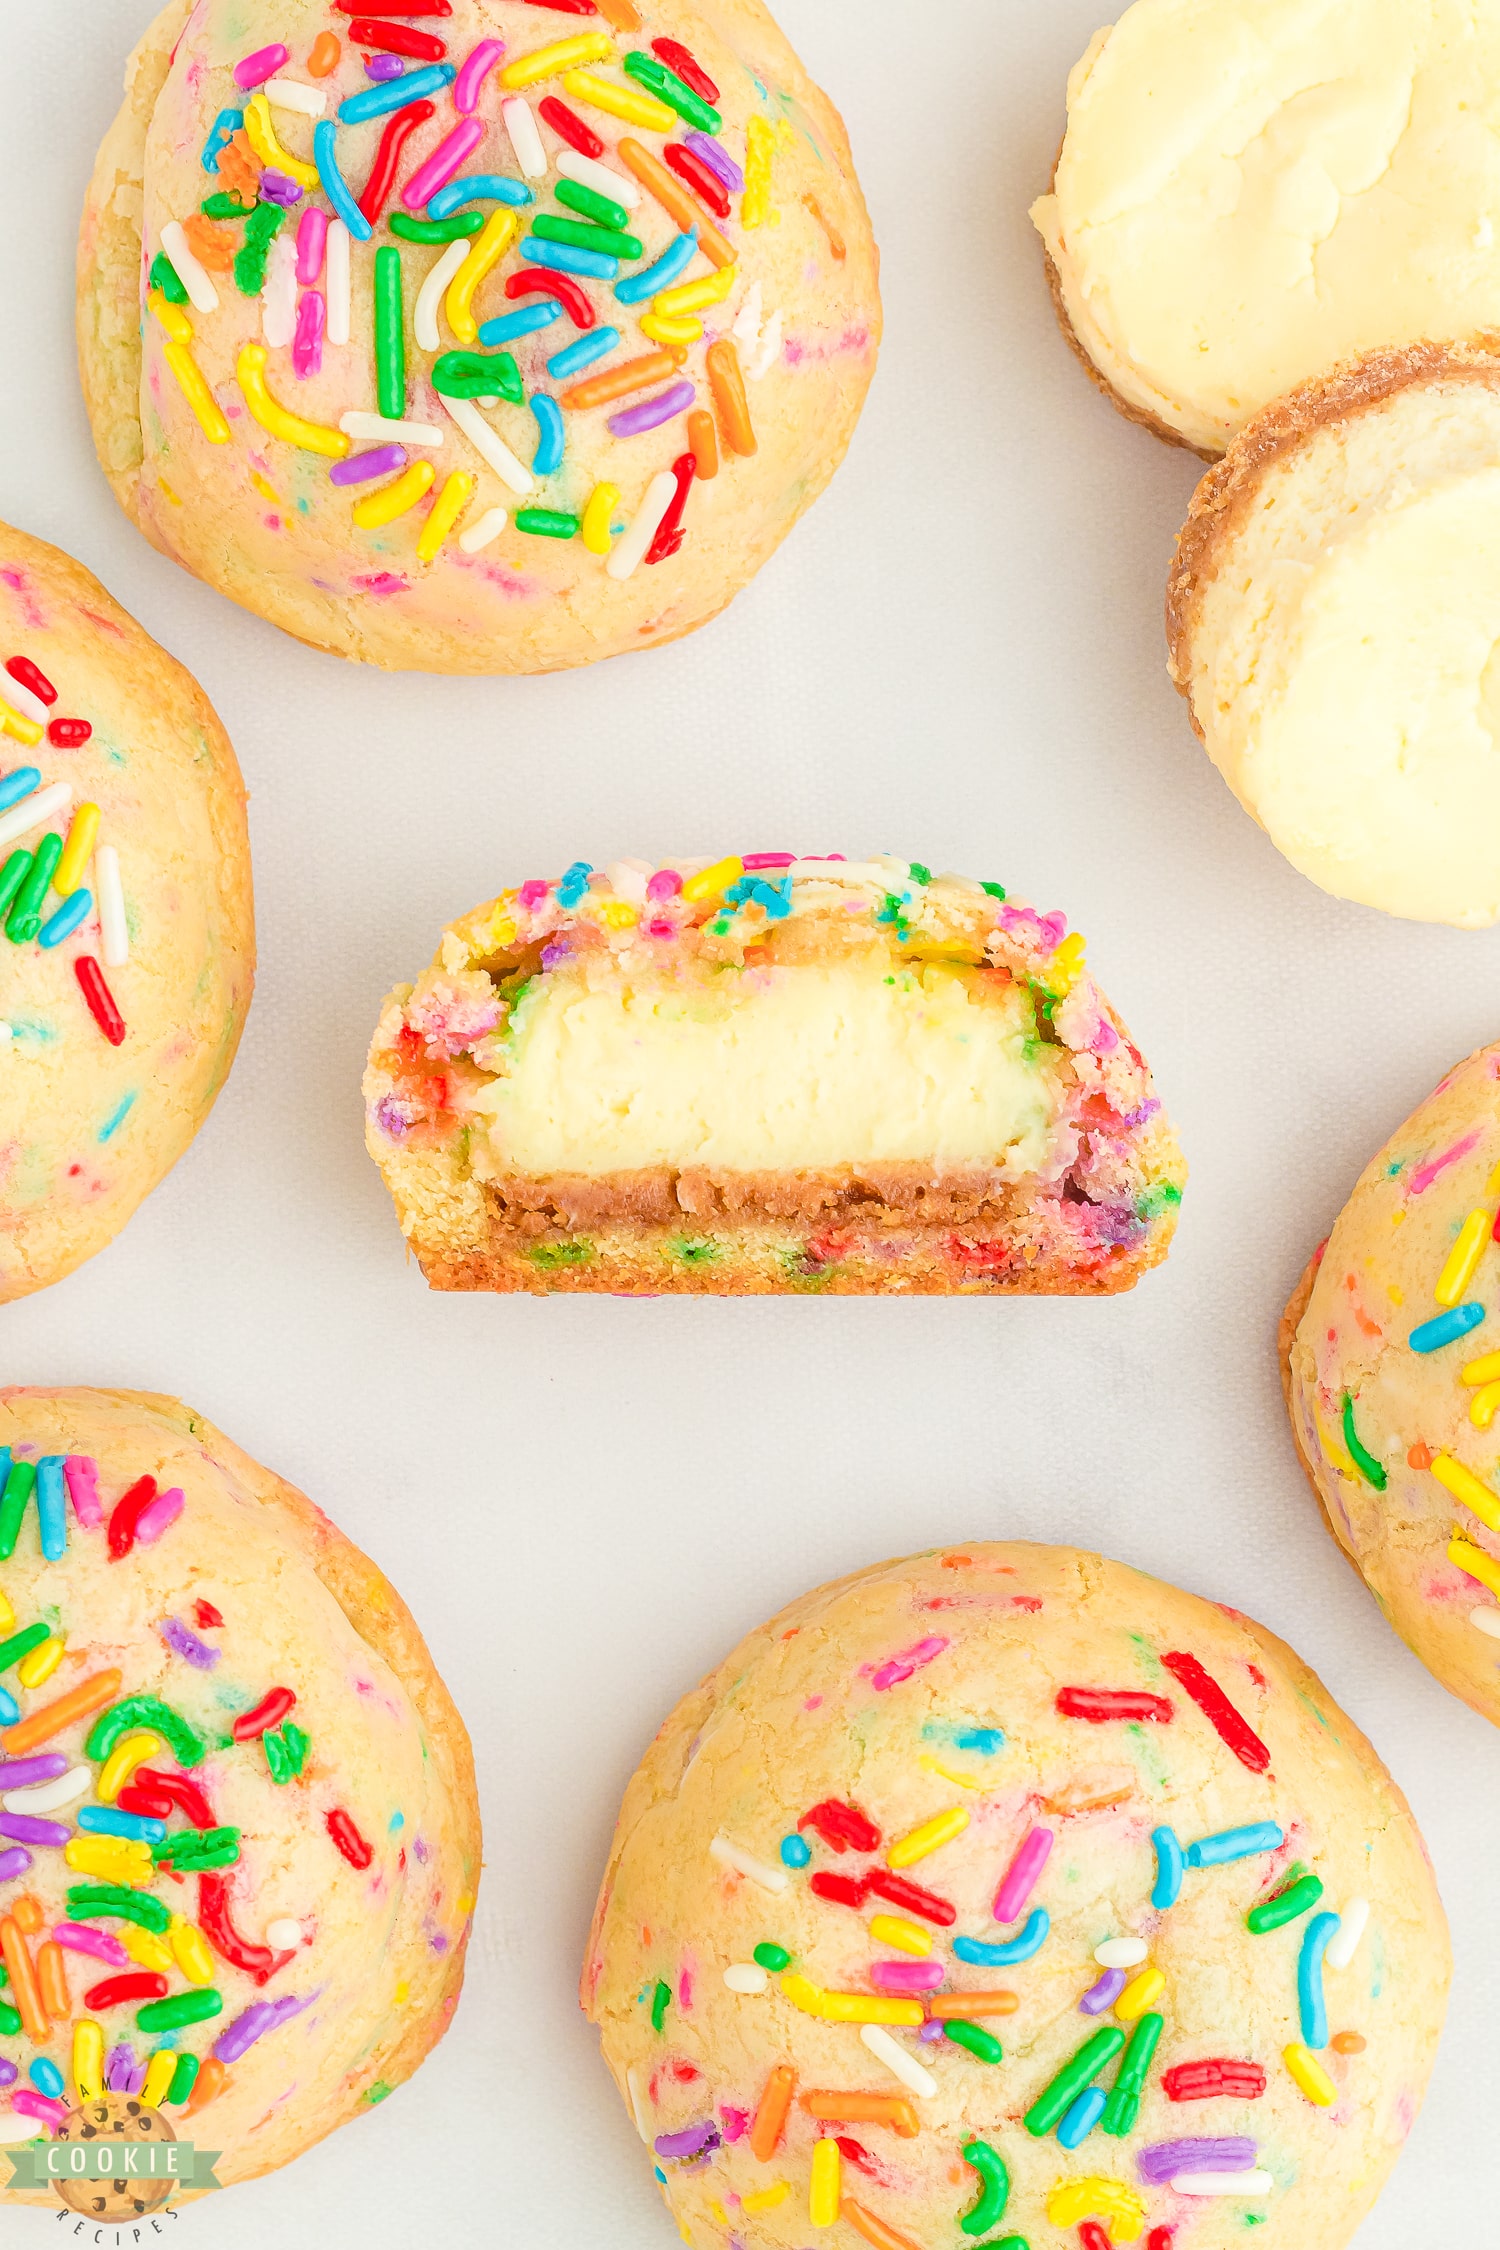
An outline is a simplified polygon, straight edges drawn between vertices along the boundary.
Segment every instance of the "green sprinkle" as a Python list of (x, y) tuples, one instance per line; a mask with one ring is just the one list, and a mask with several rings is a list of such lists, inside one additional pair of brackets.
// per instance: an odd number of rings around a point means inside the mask
[(179, 1872), (205, 1871), (236, 1864), (240, 1856), (240, 1829), (231, 1827), (220, 1827), (201, 1832), (179, 1831), (152, 1846), (153, 1861), (158, 1865), (169, 1864)]
[(170, 260), (164, 252), (159, 252), (153, 261), (148, 278), (148, 289), (159, 292), (171, 303), (181, 305), (188, 303), (188, 293)]
[(234, 260), (234, 278), (239, 292), (248, 296), (258, 295), (264, 287), (270, 246), (286, 215), (281, 206), (260, 202), (247, 217), (244, 243)]
[(945, 2019), (944, 2034), (946, 2038), (965, 2049), (977, 2059), (988, 2064), (998, 2064), (1003, 2058), (1003, 2049), (1000, 2041), (976, 2023), (961, 2019)]
[(1306, 1876), (1252, 1908), (1246, 1916), (1246, 1926), (1252, 1934), (1263, 1934), (1276, 1929), (1304, 1914), (1322, 1897), (1324, 1886), (1316, 1876)]
[(23, 848), (12, 853), (0, 870), (0, 915), (4, 915), (8, 910), (22, 881), (32, 864), (32, 854)]
[(1376, 1491), (1385, 1491), (1388, 1481), (1386, 1470), (1361, 1442), (1355, 1430), (1353, 1394), (1346, 1392), (1343, 1399), (1342, 1417), (1344, 1437), (1347, 1449), (1363, 1477)]
[(1004, 887), (998, 883), (986, 881), (980, 885), (983, 892), (1003, 902), (1007, 898), (1007, 893)]
[(792, 1958), (787, 1949), (774, 1942), (766, 1941), (754, 1947), (753, 1958), (756, 1964), (770, 1972), (780, 1972), (787, 1968)]
[(1100, 2121), (1104, 2131), (1115, 2137), (1124, 2137), (1134, 2130), (1147, 2074), (1164, 2026), (1164, 2018), (1155, 2012), (1142, 2015), (1136, 2024)]
[(1125, 2046), (1125, 2032), (1114, 2026), (1103, 2026), (1093, 2034), (1051, 2081), (1024, 2117), (1025, 2128), (1033, 2137), (1042, 2138), (1052, 2131), (1076, 2098)]
[(670, 1986), (659, 1979), (654, 1988), (650, 2011), (653, 2030), (659, 2033), (663, 2030), (663, 2021), (667, 2007), (671, 2004), (672, 1994)]
[(932, 880), (931, 870), (925, 864), (913, 862), (909, 864), (909, 874), (911, 879), (924, 886), (930, 885)]
[(383, 2102), (393, 2090), (389, 2083), (382, 2079), (376, 2079), (366, 2091), (364, 2098), (373, 2105)]
[(721, 131), (722, 119), (721, 114), (655, 57), (634, 49), (623, 57), (623, 69), (692, 125), (711, 136)]
[(70, 1886), (67, 1896), (69, 1917), (76, 1920), (115, 1918), (127, 1920), (158, 1935), (170, 1926), (171, 1913), (162, 1901), (123, 1886), (103, 1885)]
[(481, 211), (455, 212), (443, 221), (417, 220), (400, 211), (390, 214), (388, 223), (392, 232), (405, 240), (425, 244), (443, 244), (470, 237), (480, 232), (485, 222)]
[[(39, 1622), (25, 1628), (0, 1644), (0, 1670), (4, 1670), (17, 1663), (31, 1650), (50, 1637), (48, 1625)], [(21, 1469), (31, 1464), (18, 1464), (12, 1471), (13, 1482)]]
[(201, 2067), (199, 2058), (190, 2053), (184, 2053), (178, 2057), (173, 2077), (164, 2100), (172, 2105), (186, 2102), (191, 2095)]
[(181, 1766), (199, 1765), (205, 1754), (205, 1744), (178, 1711), (160, 1699), (144, 1694), (129, 1696), (107, 1709), (96, 1722), (85, 1743), (87, 1757), (102, 1764), (124, 1733), (136, 1728), (161, 1733)]
[(960, 2217), (960, 2229), (967, 2234), (976, 2236), (986, 2232), (1003, 2218), (1009, 2200), (1010, 2182), (1008, 2169), (1000, 2155), (989, 2143), (976, 2138), (964, 2145), (960, 2152), (963, 2160), (978, 2174), (981, 2185), (979, 2198), (969, 2211)]
[(267, 1731), (260, 1737), (272, 1781), (279, 1786), (287, 1783), (294, 1777), (286, 1746), (280, 1734), (274, 1731)]
[(441, 354), (433, 364), (430, 378), (433, 386), (441, 395), (472, 399), (499, 396), (517, 405), (524, 402), (524, 387), (514, 355), (507, 351), (488, 354), (480, 352), (450, 351)]
[(0, 2003), (0, 2033), (8, 2036), (20, 2033), (22, 2020), (17, 2010), (5, 2003)]
[(629, 233), (541, 213), (531, 220), (531, 231), (539, 239), (568, 245), (629, 261), (638, 260), (643, 254), (643, 241)]
[(569, 179), (560, 179), (553, 190), (557, 202), (604, 226), (620, 230), (628, 228), (630, 215), (625, 206), (594, 190)]
[(138, 2029), (145, 2033), (175, 2030), (222, 2014), (224, 2003), (221, 1994), (212, 1988), (193, 1990), (148, 2003), (137, 2011), (135, 2019)]
[(13, 1554), (28, 1501), (35, 1483), (35, 1465), (28, 1462), (9, 1463), (9, 1449), (5, 1449), (8, 1469), (3, 1498), (0, 1502), (0, 1559), (7, 1559)]
[(580, 1240), (553, 1244), (538, 1244), (527, 1252), (533, 1264), (543, 1271), (586, 1264), (594, 1254), (592, 1242)]
[(228, 192), (218, 192), (205, 199), (200, 206), (202, 213), (212, 219), (219, 221), (247, 218), (253, 206), (247, 205)]
[(375, 350), (378, 410), (382, 416), (395, 421), (405, 418), (407, 394), (401, 251), (386, 245), (375, 252)]
[(301, 1776), (311, 1744), (310, 1737), (293, 1722), (287, 1720), (281, 1731), (293, 1775)]
[[(62, 837), (55, 832), (48, 832), (36, 847), (32, 864), (16, 891), (6, 924), (6, 935), (13, 943), (29, 943), (40, 931), (43, 904), (54, 872), (62, 853)], [(27, 1468), (34, 1482), (35, 1470), (31, 1463), (17, 1463), (13, 1475), (22, 1468)]]
[(571, 540), (580, 529), (580, 520), (577, 516), (553, 510), (540, 508), (518, 509), (513, 519), (515, 530), (554, 539)]

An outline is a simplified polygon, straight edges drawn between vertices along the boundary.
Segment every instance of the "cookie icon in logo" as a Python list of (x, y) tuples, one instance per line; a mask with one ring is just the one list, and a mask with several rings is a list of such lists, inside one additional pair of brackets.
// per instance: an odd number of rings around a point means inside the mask
[[(58, 2128), (56, 2138), (63, 2143), (83, 2143), (99, 2140), (128, 2143), (176, 2141), (174, 2129), (161, 2112), (134, 2097), (105, 2093), (77, 2106)], [(123, 2223), (157, 2211), (165, 2205), (178, 2181), (132, 2173), (110, 2178), (58, 2179), (53, 2183), (64, 2205), (82, 2216), (108, 2223)]]

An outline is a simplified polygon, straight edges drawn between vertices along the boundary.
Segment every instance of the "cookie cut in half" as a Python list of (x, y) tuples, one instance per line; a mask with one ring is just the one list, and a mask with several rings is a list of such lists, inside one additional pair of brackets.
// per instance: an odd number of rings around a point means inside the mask
[(1490, 0), (1140, 0), (1094, 38), (1069, 77), (1067, 129), (1050, 188), (1031, 211), (1045, 244), (1058, 317), (1086, 368), (1125, 415), (1212, 458), (1273, 399), (1357, 354), (1432, 338), (1472, 338), (1500, 324), (1500, 268), (1493, 232), (1500, 168), (1491, 122), (1500, 94), (1500, 3)]
[(429, 970), (386, 1000), (366, 1071), (367, 1138), (428, 1281), (440, 1289), (715, 1293), (1109, 1293), (1129, 1287), (1168, 1251), (1185, 1169), (1143, 1060), (1083, 966), (1083, 939), (990, 885), (896, 860), (797, 859), (785, 854), (569, 868), (558, 881), (530, 880), (449, 927)]
[(1500, 917), (1500, 432), (1500, 354), (1469, 346), (1426, 344), (1359, 360), (1281, 400), (1250, 425), (1197, 488), (1176, 552), (1167, 598), (1169, 665), (1207, 750), (1237, 796), (1292, 864), (1328, 892), (1404, 917), (1480, 929)]

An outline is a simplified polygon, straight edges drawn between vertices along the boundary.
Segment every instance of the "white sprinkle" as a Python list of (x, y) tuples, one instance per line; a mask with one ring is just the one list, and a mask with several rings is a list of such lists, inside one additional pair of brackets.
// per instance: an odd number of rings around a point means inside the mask
[(754, 362), (747, 366), (745, 371), (747, 380), (760, 381), (780, 356), (783, 333), (783, 313), (778, 309), (771, 317), (761, 335), (759, 353)]
[(501, 114), (522, 174), (527, 179), (544, 178), (548, 169), (548, 158), (533, 114), (528, 103), (519, 96), (510, 96), (501, 102)]
[(322, 117), (328, 104), (326, 92), (291, 79), (274, 78), (262, 85), (260, 90), (272, 106), (314, 118)]
[(676, 478), (664, 470), (653, 478), (637, 513), (629, 527), (613, 547), (606, 564), (607, 574), (619, 581), (628, 580), (642, 561), (676, 494)]
[(1138, 1965), (1146, 1960), (1149, 1950), (1144, 1940), (1128, 1937), (1106, 1941), (1095, 1949), (1093, 1957), (1096, 1963), (1103, 1968), (1127, 1969)]
[(52, 1780), (7, 1792), (0, 1796), (0, 1804), (6, 1812), (25, 1815), (43, 1814), (74, 1803), (88, 1792), (93, 1782), (92, 1767), (81, 1765)]
[(1274, 2187), (1274, 2178), (1269, 2172), (1257, 2169), (1238, 2172), (1218, 2171), (1180, 2174), (1172, 2178), (1170, 2184), (1174, 2192), (1195, 2196), (1225, 2196), (1256, 2197), (1268, 2195)]
[(104, 966), (121, 967), (129, 961), (129, 942), (117, 848), (107, 843), (96, 847), (94, 858), (94, 891), (98, 901)]
[(347, 345), (350, 340), (351, 299), (350, 266), (351, 237), (343, 220), (335, 219), (330, 222), (326, 239), (325, 257), (326, 339), (331, 346)]
[(789, 870), (780, 871), (783, 875), (788, 873), (796, 880), (812, 880), (853, 884), (860, 887), (875, 886), (887, 889), (893, 884), (888, 870), (874, 863), (833, 862), (814, 859), (796, 861)]
[(284, 1918), (273, 1921), (265, 1927), (265, 1943), (277, 1951), (285, 1951), (300, 1947), (302, 1943), (302, 1926), (296, 1919)]
[(1469, 1613), (1469, 1623), (1489, 1637), (1500, 1638), (1500, 1609), (1492, 1608), (1477, 1608)]
[(36, 723), (47, 724), (52, 716), (50, 707), (28, 687), (7, 672), (0, 676), (0, 694), (15, 710)]
[(646, 886), (653, 869), (636, 862), (618, 861), (608, 865), (605, 871), (608, 880), (616, 896), (636, 905), (645, 904), (647, 894)]
[(880, 2025), (871, 2023), (862, 2026), (860, 2035), (863, 2043), (892, 2073), (909, 2090), (923, 2098), (933, 2098), (939, 2091), (937, 2080)]
[(1350, 1965), (1359, 1946), (1370, 1917), (1370, 1902), (1362, 1897), (1354, 1897), (1341, 1909), (1340, 1925), (1325, 1952), (1325, 1965), (1334, 1970), (1343, 1970)]
[(7, 1022), (0, 1021), (0, 1052), (9, 1047), (13, 1040), (14, 1034), (12, 1026)]
[[(778, 1895), (786, 1890), (789, 1880), (786, 1870), (761, 1860), (722, 1834), (717, 1834), (709, 1845), (710, 1856), (720, 1863), (731, 1868), (770, 1893)], [(667, 480), (675, 486), (675, 480), (669, 476)]]
[(473, 402), (442, 395), (441, 402), (446, 411), (468, 438), (475, 449), (505, 485), (519, 496), (532, 491), (534, 481), (530, 473), (484, 419)]
[(638, 2069), (630, 2068), (626, 2075), (626, 2084), (632, 2113), (637, 2130), (642, 2140), (650, 2144), (653, 2136), (650, 2123), (645, 2114), (644, 2098)]
[(35, 792), (0, 818), (0, 846), (7, 844), (31, 830), (45, 825), (48, 820), (65, 809), (72, 799), (72, 785), (64, 781), (51, 784)]
[(636, 209), (641, 200), (642, 190), (635, 181), (603, 164), (565, 148), (559, 150), (554, 160), (556, 170), (563, 176), (609, 197), (628, 210)]
[(297, 254), (294, 239), (283, 232), (271, 244), (262, 296), (261, 319), (263, 340), (272, 349), (284, 349), (292, 343), (296, 330), (298, 284), (296, 276)]
[(758, 280), (752, 285), (731, 328), (731, 335), (746, 353), (754, 349), (759, 337), (762, 315), (762, 287)]
[(164, 225), (161, 232), (161, 242), (195, 309), (204, 314), (218, 311), (220, 301), (217, 290), (209, 274), (190, 248), (181, 223), (174, 219)]
[(457, 270), (464, 263), (472, 246), (467, 238), (460, 238), (449, 244), (429, 273), (418, 294), (413, 312), (413, 330), (416, 341), (423, 350), (435, 354), (441, 349), (437, 317), (439, 301)]
[(397, 442), (422, 447), (439, 448), (444, 443), (445, 433), (439, 425), (384, 418), (377, 414), (351, 410), (341, 417), (339, 427), (346, 434), (359, 441)]
[(756, 1964), (735, 1963), (726, 1967), (723, 1973), (723, 1982), (726, 1988), (735, 1993), (752, 1996), (759, 1995), (765, 1991), (769, 1981), (767, 1972)]
[(460, 534), (459, 545), (467, 554), (480, 552), (494, 541), (504, 529), (508, 520), (507, 510), (502, 506), (496, 506), (486, 511), (471, 525)]

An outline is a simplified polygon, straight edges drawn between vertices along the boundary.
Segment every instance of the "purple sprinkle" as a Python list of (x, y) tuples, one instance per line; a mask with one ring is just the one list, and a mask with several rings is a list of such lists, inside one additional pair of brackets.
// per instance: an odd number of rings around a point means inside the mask
[(124, 1966), (128, 1957), (121, 1943), (108, 1932), (68, 1921), (62, 1921), (52, 1925), (51, 1936), (53, 1941), (63, 1948), (93, 1956), (113, 1966)]
[(262, 2001), (253, 2004), (236, 2019), (218, 2039), (212, 2050), (214, 2058), (225, 2065), (236, 2064), (261, 2035), (271, 2027), (275, 2009), (272, 2003)]
[(293, 207), (302, 200), (303, 191), (300, 185), (289, 176), (273, 167), (265, 169), (261, 174), (258, 191), (261, 198), (288, 209)]
[(710, 2119), (676, 2132), (660, 2135), (653, 2143), (655, 2153), (663, 2159), (683, 2159), (697, 2156), (719, 2145), (720, 2135), (717, 2127)]
[(570, 956), (570, 946), (565, 942), (556, 942), (544, 947), (540, 959), (540, 966), (544, 971), (552, 969)]
[(0, 2057), (0, 2087), (12, 2085), (19, 2074), (17, 2066), (6, 2058)]
[(653, 430), (687, 409), (696, 397), (695, 385), (688, 380), (673, 384), (669, 389), (611, 417), (607, 425), (616, 438), (626, 438)]
[(1124, 1989), (1128, 1979), (1126, 1971), (1118, 1969), (1107, 1969), (1079, 2002), (1080, 2012), (1097, 2015), (1112, 2007), (1115, 2000)]
[(278, 2028), (311, 2004), (311, 1997), (304, 1999), (294, 1994), (287, 1994), (271, 2004), (271, 2018), (265, 2028), (271, 2030)]
[(408, 458), (406, 451), (400, 444), (388, 444), (333, 462), (329, 474), (333, 484), (344, 486), (363, 482), (405, 468)]
[(15, 1844), (60, 1847), (68, 1843), (73, 1831), (66, 1825), (43, 1819), (0, 1811), (0, 1836), (9, 1837)]
[(1126, 1129), (1136, 1129), (1162, 1108), (1159, 1098), (1150, 1098), (1136, 1109), (1123, 1117), (1122, 1122)]
[(870, 1981), (877, 1990), (908, 1994), (935, 1990), (943, 1983), (946, 1972), (943, 1962), (928, 1960), (876, 1960), (870, 1966)]
[(63, 1754), (45, 1753), (26, 1759), (0, 1762), (0, 1792), (40, 1783), (59, 1777), (68, 1770), (68, 1760)]
[(929, 2019), (922, 2024), (917, 2033), (920, 2042), (930, 2044), (945, 2037), (944, 2023), (941, 2019)]
[(367, 76), (377, 83), (389, 81), (399, 77), (405, 72), (402, 58), (393, 54), (378, 54), (366, 58), (365, 67)]
[(105, 2083), (108, 2090), (119, 2093), (128, 2091), (128, 2081), (133, 2072), (134, 2062), (133, 2049), (127, 2044), (121, 2044), (110, 2050), (105, 2066)]
[(744, 174), (718, 141), (696, 130), (684, 135), (685, 143), (731, 192), (738, 193), (744, 186)]
[(211, 1669), (220, 1659), (220, 1651), (213, 1648), (175, 1618), (169, 1617), (160, 1622), (158, 1629), (168, 1646), (191, 1665), (201, 1669)]
[(0, 1852), (0, 1882), (10, 1882), (25, 1874), (32, 1864), (32, 1854), (19, 1845), (12, 1849)]
[(413, 1838), (413, 1852), (419, 1863), (426, 1865), (430, 1856), (430, 1851), (424, 1839), (420, 1835)]
[(1179, 2174), (1218, 2171), (1248, 2171), (1256, 2166), (1257, 2143), (1249, 2138), (1216, 2138), (1196, 2137), (1155, 2144), (1138, 2150), (1136, 2159), (1140, 2178), (1147, 2184), (1163, 2184)]
[(172, 1488), (159, 1494), (142, 1512), (136, 1521), (135, 1532), (136, 1544), (153, 1545), (183, 1513), (185, 1502), (184, 1494), (181, 1488)]

